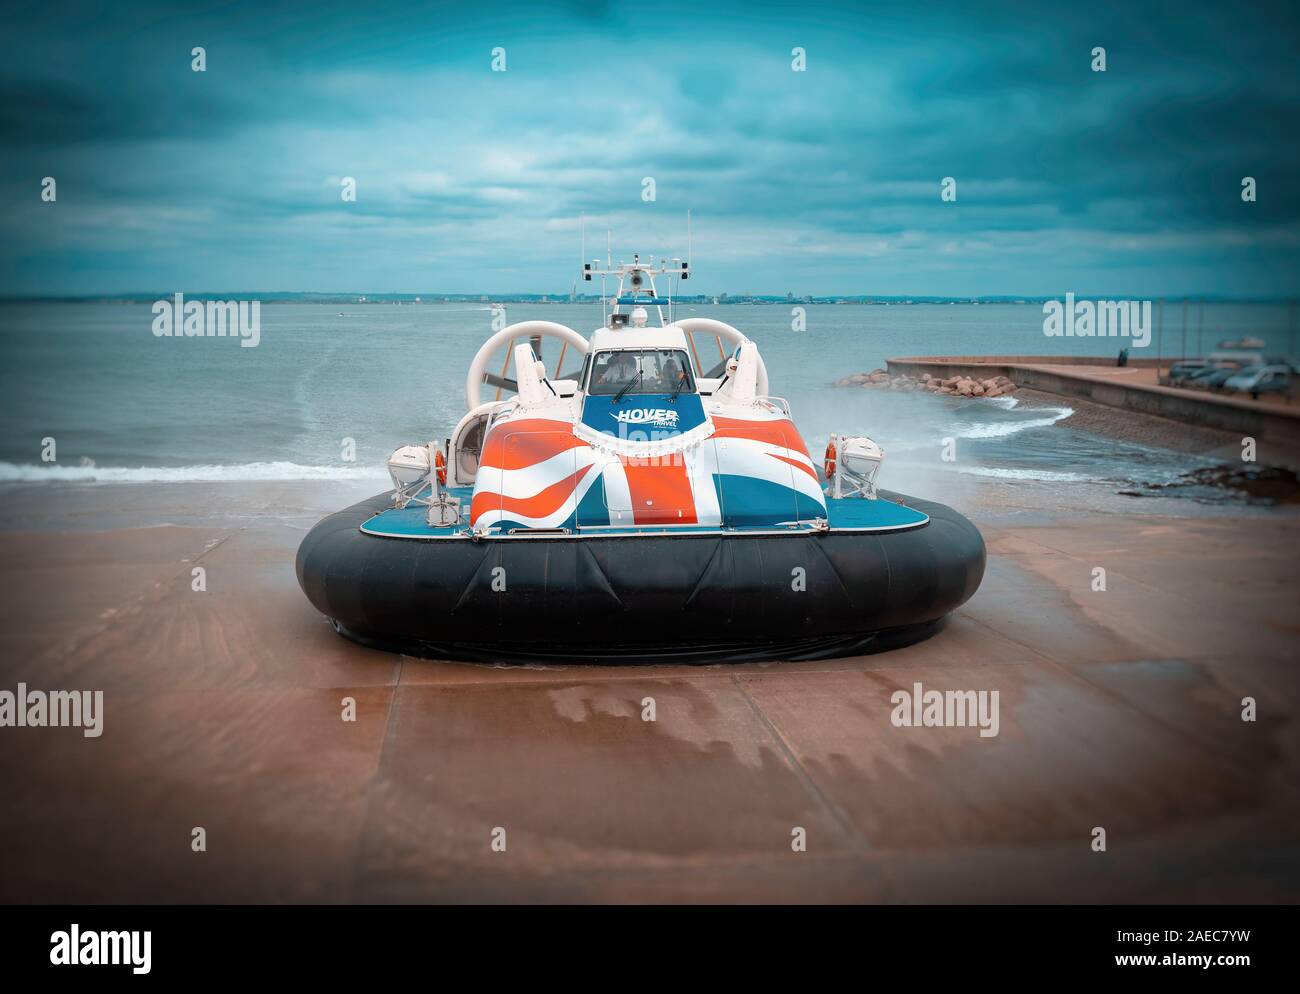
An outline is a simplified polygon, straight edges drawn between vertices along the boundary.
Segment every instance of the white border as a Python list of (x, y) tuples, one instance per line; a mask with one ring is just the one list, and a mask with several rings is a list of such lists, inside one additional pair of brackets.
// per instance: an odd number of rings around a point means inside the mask
[[(675, 533), (670, 531), (648, 532), (629, 532), (618, 534), (604, 534), (581, 531), (566, 535), (549, 532), (537, 534), (483, 534), (472, 538), (466, 531), (448, 535), (400, 535), (369, 530), (364, 523), (359, 526), (360, 532), (375, 537), (398, 540), (419, 541), (576, 541), (594, 539), (617, 539), (713, 537), (784, 537), (835, 534), (860, 534), (882, 532), (897, 532), (913, 530), (929, 523), (931, 518), (924, 514), (924, 520), (910, 524), (855, 528), (832, 527), (827, 529), (808, 528), (769, 530), (756, 530), (714, 529)], [(648, 526), (650, 527), (673, 528), (688, 528), (694, 526)], [(610, 528), (619, 526), (602, 526)]]

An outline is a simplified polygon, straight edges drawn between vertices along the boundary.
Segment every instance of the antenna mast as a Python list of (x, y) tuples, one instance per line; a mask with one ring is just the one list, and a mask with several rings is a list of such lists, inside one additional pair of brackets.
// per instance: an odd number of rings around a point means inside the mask
[[(612, 229), (607, 229), (606, 264), (603, 270), (598, 259), (582, 262), (583, 280), (589, 282), (598, 274), (601, 278), (601, 295), (603, 326), (617, 328), (626, 327), (629, 316), (639, 306), (657, 308), (660, 325), (672, 324), (674, 317), (674, 306), (679, 282), (690, 278), (690, 247), (687, 260), (662, 258), (656, 262), (653, 253), (643, 261), (640, 253), (634, 253), (631, 263), (621, 261), (617, 267), (613, 266)], [(665, 277), (668, 287), (667, 296), (661, 296), (655, 284), (655, 277)], [(610, 276), (617, 279), (617, 291), (609, 295), (607, 281)], [(583, 219), (583, 253), (585, 257), (585, 213)], [(688, 241), (692, 241), (690, 227), (690, 215), (688, 211)], [(626, 306), (634, 310), (626, 315), (619, 309)], [(631, 288), (625, 293), (625, 287), (629, 283)], [(621, 316), (622, 322), (614, 321)]]

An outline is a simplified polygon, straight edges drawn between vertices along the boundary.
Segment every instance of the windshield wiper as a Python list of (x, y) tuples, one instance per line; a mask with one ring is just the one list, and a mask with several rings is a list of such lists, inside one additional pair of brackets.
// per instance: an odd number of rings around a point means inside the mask
[(678, 382), (671, 395), (670, 402), (675, 402), (680, 392), (685, 386), (687, 382), (687, 377), (683, 375), (679, 378)]
[(622, 399), (633, 386), (639, 383), (643, 375), (643, 371), (638, 369), (635, 377), (629, 380), (619, 392), (615, 396), (613, 400), (614, 404), (620, 403)]

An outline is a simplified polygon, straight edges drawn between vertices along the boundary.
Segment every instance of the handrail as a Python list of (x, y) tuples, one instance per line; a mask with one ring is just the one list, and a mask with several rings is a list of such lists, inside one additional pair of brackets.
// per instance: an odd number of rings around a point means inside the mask
[(792, 419), (792, 414), (789, 402), (784, 398), (771, 395), (763, 395), (755, 398), (758, 402), (765, 402), (778, 407), (785, 415), (788, 419)]

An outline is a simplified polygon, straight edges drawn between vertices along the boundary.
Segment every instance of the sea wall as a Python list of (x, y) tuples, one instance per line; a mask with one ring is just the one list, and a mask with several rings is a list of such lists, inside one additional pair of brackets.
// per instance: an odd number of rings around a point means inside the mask
[[(1079, 397), (1108, 406), (1167, 418), (1190, 424), (1220, 429), (1291, 444), (1300, 443), (1300, 409), (1252, 401), (1248, 399), (1156, 385), (1115, 381), (1088, 374), (1088, 367), (1116, 367), (1114, 358), (1041, 356), (946, 356), (938, 357), (909, 357), (888, 359), (886, 365), (892, 375), (951, 377), (957, 375), (981, 378), (1004, 375), (1016, 385), (1070, 397)], [(1129, 365), (1138, 369), (1165, 366), (1171, 360), (1131, 359)]]

